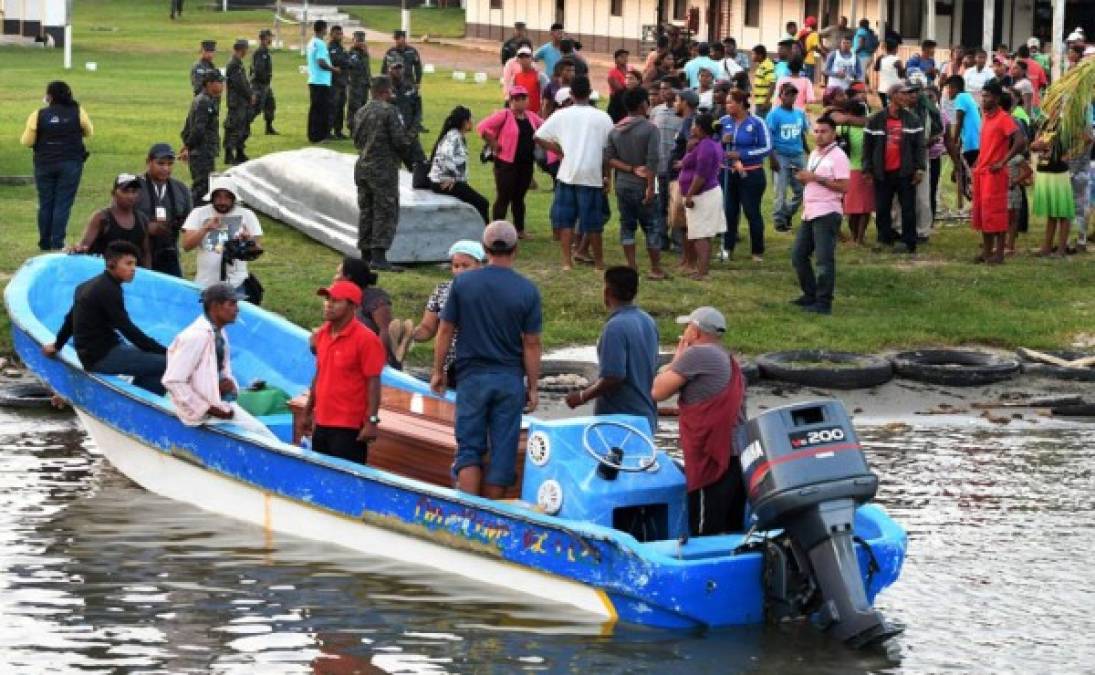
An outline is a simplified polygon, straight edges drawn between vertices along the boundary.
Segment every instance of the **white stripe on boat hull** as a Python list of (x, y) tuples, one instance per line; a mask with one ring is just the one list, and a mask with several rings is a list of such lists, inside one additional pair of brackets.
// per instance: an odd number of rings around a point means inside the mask
[(151, 492), (275, 531), (345, 547), (368, 554), (458, 575), (492, 586), (572, 606), (591, 613), (603, 620), (615, 621), (615, 614), (608, 599), (599, 591), (589, 586), (497, 559), (472, 554), (340, 516), (271, 494), (243, 483), (205, 470), (145, 445), (77, 409), (79, 418), (107, 459), (122, 473)]

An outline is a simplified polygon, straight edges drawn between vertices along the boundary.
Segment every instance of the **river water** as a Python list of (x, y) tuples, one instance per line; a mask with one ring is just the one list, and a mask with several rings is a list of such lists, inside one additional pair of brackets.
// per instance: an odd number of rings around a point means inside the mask
[(617, 627), (608, 634), (568, 610), (526, 602), (498, 590), (426, 571), (368, 559), (333, 546), (283, 536), (268, 540), (263, 531), (152, 495), (132, 484), (105, 461), (71, 415), (16, 415), (0, 411), (0, 668), (4, 673), (79, 672), (372, 673), (379, 672), (718, 672), (763, 671), (824, 673), (977, 671), (984, 672), (1091, 672), (1095, 658), (1095, 578), (1089, 561), (1095, 536), (1095, 449), (1092, 428), (861, 431), (873, 466), (883, 478), (879, 500), (910, 533), (909, 555), (901, 580), (878, 599), (886, 617), (906, 626), (906, 632), (883, 651), (856, 654), (816, 634), (809, 626), (759, 627), (692, 634)]

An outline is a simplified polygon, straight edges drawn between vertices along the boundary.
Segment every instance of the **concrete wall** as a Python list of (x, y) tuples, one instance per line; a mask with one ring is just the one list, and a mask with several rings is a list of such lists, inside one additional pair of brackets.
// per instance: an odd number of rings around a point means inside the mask
[[(642, 25), (656, 23), (657, 0), (623, 0), (621, 17), (611, 15), (611, 0), (564, 0), (563, 23), (568, 35), (581, 41), (584, 49), (599, 52), (609, 52), (622, 47), (638, 53), (642, 36)], [(534, 42), (537, 46), (547, 40), (550, 26), (556, 20), (554, 0), (504, 0), (501, 9), (491, 9), (491, 0), (467, 0), (466, 13), (466, 35), (475, 37), (503, 40), (512, 33), (512, 25), (517, 21), (525, 21)]]

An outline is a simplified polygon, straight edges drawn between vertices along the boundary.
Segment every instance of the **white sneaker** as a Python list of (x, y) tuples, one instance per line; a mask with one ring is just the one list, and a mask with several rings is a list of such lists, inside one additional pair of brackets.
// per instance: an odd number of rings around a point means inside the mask
[(730, 260), (732, 256), (731, 252), (724, 248), (720, 248), (718, 256), (720, 262), (726, 262)]

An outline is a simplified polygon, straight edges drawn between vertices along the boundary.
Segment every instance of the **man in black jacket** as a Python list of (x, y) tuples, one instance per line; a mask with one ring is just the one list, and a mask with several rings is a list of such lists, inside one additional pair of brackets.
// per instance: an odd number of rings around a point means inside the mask
[[(143, 332), (133, 324), (125, 308), (122, 284), (132, 281), (137, 268), (138, 251), (130, 242), (116, 241), (108, 245), (104, 255), (106, 269), (104, 273), (81, 284), (76, 288), (73, 304), (53, 342), (42, 347), (43, 354), (52, 358), (61, 350), (70, 337), (74, 338), (76, 352), (85, 371), (107, 374), (131, 375), (134, 385), (160, 395), (166, 393), (161, 381), (166, 365), (166, 348)], [(119, 333), (128, 340), (129, 344), (120, 341)]]
[(151, 270), (178, 277), (182, 276), (178, 250), (178, 234), (192, 208), (191, 195), (187, 185), (171, 176), (176, 158), (173, 148), (168, 143), (156, 143), (150, 148), (147, 158), (147, 172), (139, 177), (141, 192), (135, 207), (136, 211), (143, 214), (147, 220), (152, 254)]
[[(894, 252), (913, 254), (917, 245), (917, 234), (915, 210), (916, 186), (924, 179), (926, 168), (924, 122), (907, 108), (905, 99), (912, 90), (905, 85), (896, 85), (889, 91), (887, 107), (870, 117), (864, 130), (863, 173), (874, 185), (879, 247), (893, 247)], [(895, 234), (893, 230), (891, 209), (895, 195), (899, 200), (901, 211), (901, 241), (895, 243)]]

